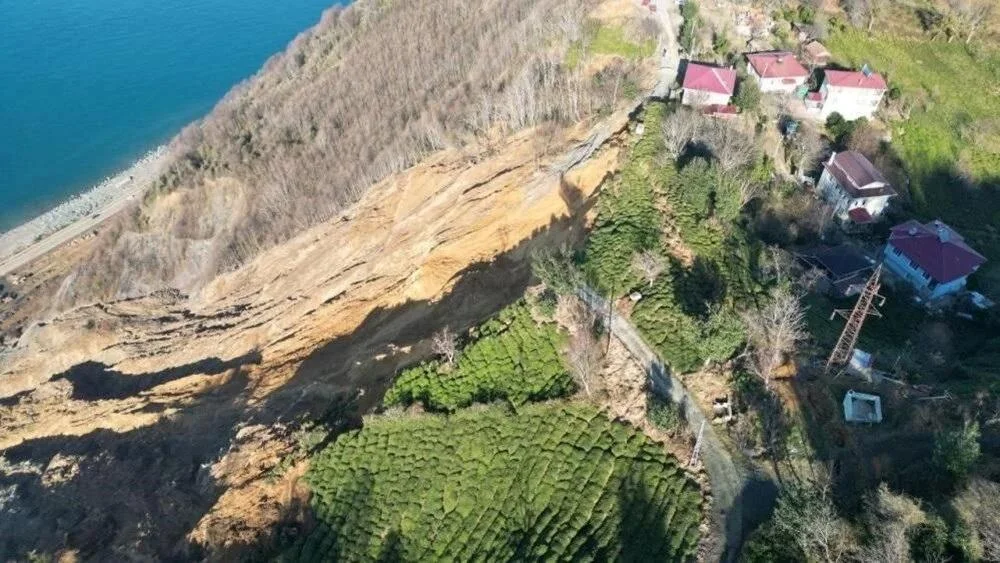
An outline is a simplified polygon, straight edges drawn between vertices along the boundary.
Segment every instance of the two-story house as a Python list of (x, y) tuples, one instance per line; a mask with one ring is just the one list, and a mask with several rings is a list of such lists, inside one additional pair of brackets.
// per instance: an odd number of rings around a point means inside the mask
[(825, 164), (817, 188), (822, 197), (834, 206), (834, 213), (843, 221), (850, 221), (857, 224), (866, 224), (875, 221), (883, 212), (889, 201), (896, 193), (888, 182), (863, 154), (853, 151), (845, 151), (832, 154)]
[(682, 86), (682, 104), (696, 106), (723, 106), (728, 105), (735, 89), (736, 73), (733, 68), (725, 68), (696, 63), (688, 63), (685, 73)]
[(959, 234), (946, 224), (938, 220), (924, 224), (911, 220), (892, 228), (884, 253), (884, 263), (887, 268), (915, 289), (922, 298), (932, 300), (957, 293), (965, 287), (968, 275), (976, 271), (987, 259), (967, 245)]
[(886, 82), (880, 74), (868, 71), (843, 71), (826, 69), (823, 83), (818, 92), (811, 92), (805, 100), (806, 107), (824, 119), (837, 112), (847, 120), (854, 120), (862, 117), (872, 118), (887, 90)]
[(756, 80), (762, 92), (775, 92), (791, 94), (806, 82), (809, 76), (809, 72), (796, 58), (792, 53), (785, 51), (777, 51), (773, 52), (747, 53), (747, 73), (752, 79)]

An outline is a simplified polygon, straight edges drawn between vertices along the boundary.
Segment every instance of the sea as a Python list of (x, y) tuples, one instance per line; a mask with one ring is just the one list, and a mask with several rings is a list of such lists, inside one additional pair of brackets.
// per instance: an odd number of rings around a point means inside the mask
[(254, 74), (271, 55), (281, 51), (295, 36), (319, 21), (321, 14), (338, 0), (0, 0), (0, 232), (12, 228), (124, 169), (148, 151), (168, 141), (188, 123), (208, 113), (215, 103), (234, 85)]

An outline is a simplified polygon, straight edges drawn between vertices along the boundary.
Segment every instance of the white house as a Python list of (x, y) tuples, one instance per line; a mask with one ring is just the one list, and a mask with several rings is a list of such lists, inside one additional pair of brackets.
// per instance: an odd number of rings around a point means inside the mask
[(874, 222), (882, 213), (890, 200), (896, 193), (879, 171), (862, 154), (855, 151), (845, 151), (838, 153), (834, 152), (824, 165), (824, 169), (817, 186), (822, 197), (833, 205), (837, 216), (842, 220), (862, 224)]
[(819, 114), (820, 118), (824, 119), (833, 113), (838, 113), (848, 120), (854, 120), (862, 117), (872, 118), (888, 88), (882, 76), (877, 73), (866, 71), (843, 71), (826, 69), (823, 83), (818, 92), (811, 93), (806, 99), (806, 107)]
[(683, 90), (682, 103), (686, 105), (699, 106), (707, 106), (712, 105), (723, 106), (728, 105), (735, 89), (736, 73), (733, 68), (725, 68), (695, 63), (688, 63), (685, 73), (682, 86)]
[(796, 58), (792, 53), (786, 51), (747, 53), (748, 64), (747, 69), (748, 75), (758, 82), (761, 92), (776, 92), (791, 94), (806, 82), (809, 76), (809, 72)]
[(931, 301), (964, 290), (968, 275), (976, 271), (987, 259), (968, 246), (960, 235), (949, 226), (938, 220), (923, 224), (912, 220), (892, 228), (884, 253), (884, 265), (913, 288), (922, 297)]

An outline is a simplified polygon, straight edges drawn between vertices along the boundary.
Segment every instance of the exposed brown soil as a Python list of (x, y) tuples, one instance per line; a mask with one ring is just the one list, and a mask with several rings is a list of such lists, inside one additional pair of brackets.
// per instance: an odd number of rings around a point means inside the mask
[[(589, 159), (562, 175), (556, 167), (593, 137), (588, 125), (561, 132), (549, 153), (539, 155), (530, 130), (514, 137), (488, 155), (470, 159), (468, 152), (446, 151), (374, 187), (351, 212), (313, 228), (235, 272), (221, 276), (195, 295), (161, 292), (131, 300), (83, 306), (28, 327), (3, 360), (0, 387), (1, 490), (17, 487), (8, 502), (20, 512), (0, 514), (0, 552), (19, 558), (32, 549), (87, 559), (239, 558), (266, 548), (283, 521), (300, 519), (306, 496), (297, 479), (305, 467), (297, 463), (277, 476), (268, 473), (296, 447), (293, 429), (300, 420), (336, 417), (339, 427), (349, 427), (378, 402), (392, 374), (427, 352), (421, 341), (439, 326), (468, 327), (520, 296), (530, 279), (527, 257), (534, 248), (576, 239), (583, 233), (597, 187), (618, 165), (620, 138), (613, 134)], [(600, 127), (620, 134), (628, 118), (622, 112), (607, 119)]]

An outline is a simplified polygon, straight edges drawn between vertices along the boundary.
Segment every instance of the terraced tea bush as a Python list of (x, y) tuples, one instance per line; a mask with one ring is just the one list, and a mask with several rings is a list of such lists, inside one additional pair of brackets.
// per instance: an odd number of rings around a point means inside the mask
[(701, 497), (698, 487), (669, 454), (632, 427), (612, 422), (588, 405), (529, 405), (513, 415), (499, 408), (397, 419), (376, 419), (361, 430), (344, 435), (314, 458), (308, 476), (318, 527), (283, 556), (286, 560), (311, 561), (541, 561), (681, 561), (693, 559), (699, 537)]
[(451, 369), (440, 361), (426, 362), (402, 372), (386, 394), (384, 401), (386, 405), (407, 405), (418, 401), (431, 410), (452, 411), (473, 403), (507, 399), (515, 404), (564, 396), (574, 391), (574, 384), (559, 352), (564, 338), (556, 323), (537, 323), (532, 316), (529, 306), (522, 301), (503, 310), (475, 331), (476, 340), (462, 350), (456, 363)]

